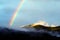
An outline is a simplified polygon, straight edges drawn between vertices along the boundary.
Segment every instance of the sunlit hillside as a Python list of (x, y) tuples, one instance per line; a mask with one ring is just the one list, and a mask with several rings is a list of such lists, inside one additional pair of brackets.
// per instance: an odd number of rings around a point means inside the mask
[(53, 30), (51, 31), (55, 30), (53, 31), (60, 30), (60, 26), (55, 25), (51, 24), (50, 26), (47, 22), (42, 21), (38, 21), (38, 22), (31, 24), (23, 26), (20, 27), (26, 27), (30, 28), (28, 27), (39, 29), (43, 28), (49, 30)]

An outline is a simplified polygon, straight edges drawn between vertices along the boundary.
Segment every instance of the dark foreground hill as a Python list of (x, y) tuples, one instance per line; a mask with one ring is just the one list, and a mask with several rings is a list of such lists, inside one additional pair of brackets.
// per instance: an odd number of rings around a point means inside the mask
[(4, 39), (13, 39), (11, 38), (16, 39), (29, 39), (27, 40), (32, 39), (46, 39), (53, 38), (53, 39), (57, 37), (53, 37), (50, 35), (45, 33), (44, 32), (42, 36), (40, 33), (29, 32), (19, 31), (18, 31), (11, 29), (5, 28), (1, 28), (0, 26), (0, 40), (1, 38)]

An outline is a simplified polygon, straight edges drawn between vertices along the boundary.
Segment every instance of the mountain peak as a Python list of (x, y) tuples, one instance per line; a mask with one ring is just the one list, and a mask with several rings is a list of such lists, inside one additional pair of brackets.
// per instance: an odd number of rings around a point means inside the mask
[(53, 24), (49, 25), (47, 22), (43, 21), (39, 21), (35, 23), (34, 22), (32, 26), (38, 25), (42, 25), (48, 27), (55, 27), (57, 26)]

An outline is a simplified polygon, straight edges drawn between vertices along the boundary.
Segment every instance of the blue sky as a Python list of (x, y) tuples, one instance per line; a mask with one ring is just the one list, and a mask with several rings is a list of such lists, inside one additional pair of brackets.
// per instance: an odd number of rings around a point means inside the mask
[[(34, 23), (40, 20), (46, 21), (47, 23), (51, 24), (55, 24), (60, 25), (60, 1), (58, 0), (25, 0), (25, 2), (22, 7), (19, 11), (17, 16), (14, 22), (14, 26), (18, 26), (17, 27), (22, 25)], [(0, 26), (8, 26), (8, 24), (11, 18), (13, 13), (14, 13), (14, 11), (18, 5), (21, 0), (0, 0)]]

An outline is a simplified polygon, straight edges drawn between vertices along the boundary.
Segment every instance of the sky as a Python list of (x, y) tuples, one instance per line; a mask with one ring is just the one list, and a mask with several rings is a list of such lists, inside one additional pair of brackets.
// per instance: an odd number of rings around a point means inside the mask
[[(24, 4), (23, 5), (19, 11), (17, 17), (16, 15), (16, 19), (14, 21), (13, 27), (16, 27), (14, 26), (19, 27), (21, 27), (19, 26), (24, 25), (34, 23), (38, 21), (42, 20), (50, 24), (53, 24), (60, 25), (60, 0), (25, 0)], [(21, 0), (0, 0), (0, 26), (7, 27), (9, 24), (10, 20), (13, 15), (13, 14), (17, 7), (20, 1), (21, 3)]]

